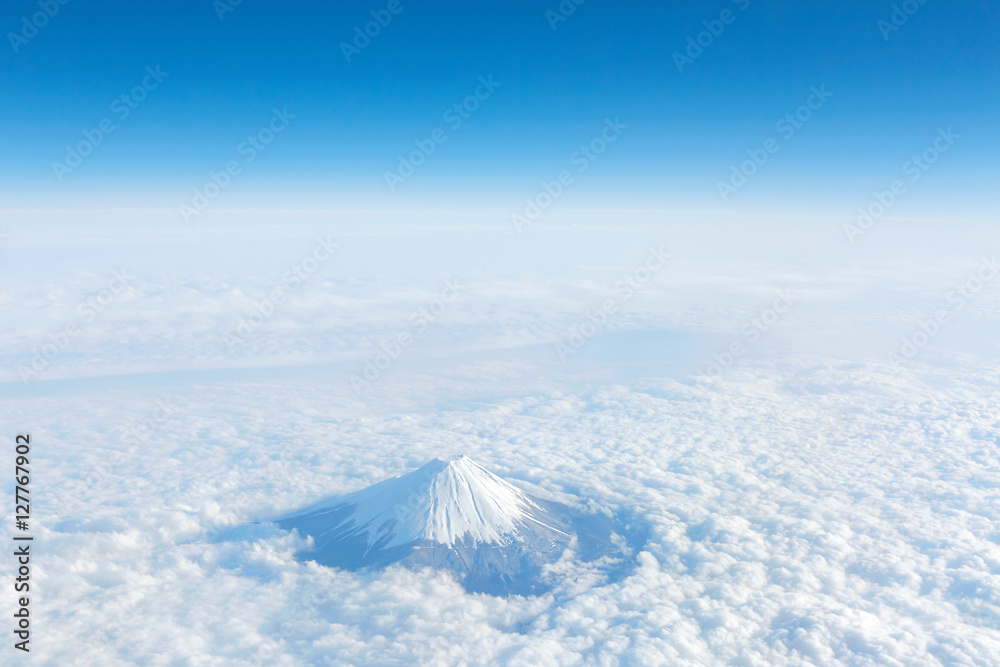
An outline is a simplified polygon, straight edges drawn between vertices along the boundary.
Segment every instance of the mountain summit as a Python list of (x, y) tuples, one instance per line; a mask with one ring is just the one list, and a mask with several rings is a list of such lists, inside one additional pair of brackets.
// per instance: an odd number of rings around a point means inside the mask
[(384, 481), (348, 495), (331, 498), (275, 520), (280, 527), (312, 537), (313, 549), (298, 556), (321, 564), (353, 570), (399, 563), (413, 567), (430, 566), (451, 570), (470, 591), (500, 594), (533, 594), (552, 587), (543, 572), (544, 566), (566, 557), (590, 561), (603, 556), (626, 557), (628, 537), (635, 537), (635, 530), (604, 515), (585, 515), (567, 506), (537, 498), (498, 477), (464, 455), (443, 460), (436, 458), (411, 473)]
[(355, 509), (338, 535), (342, 537), (363, 536), (369, 549), (385, 549), (420, 540), (453, 547), (457, 544), (508, 544), (518, 538), (519, 534), (533, 529), (565, 534), (557, 520), (546, 516), (542, 507), (527, 494), (484, 469), (465, 455), (445, 460), (435, 459), (410, 474), (385, 481), (337, 500), (335, 505), (354, 504)]

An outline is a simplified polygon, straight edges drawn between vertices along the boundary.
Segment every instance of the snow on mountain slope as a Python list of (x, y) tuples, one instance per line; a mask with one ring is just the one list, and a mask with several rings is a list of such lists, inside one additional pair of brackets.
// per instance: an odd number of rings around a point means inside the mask
[(334, 514), (344, 506), (354, 506), (350, 516), (335, 528), (345, 527), (344, 536), (365, 535), (369, 547), (389, 548), (421, 540), (453, 546), (459, 539), (474, 543), (505, 544), (517, 538), (520, 526), (532, 523), (562, 533), (554, 520), (546, 518), (542, 507), (527, 494), (496, 476), (463, 455), (452, 459), (441, 460), (436, 458), (412, 473), (387, 480), (355, 493), (328, 501), (292, 516)]
[(632, 550), (628, 543), (641, 539), (641, 531), (601, 515), (584, 515), (564, 505), (536, 498), (508, 483), (465, 456), (443, 460), (436, 458), (411, 473), (380, 482), (360, 491), (325, 501), (274, 520), (279, 526), (313, 538), (313, 549), (299, 554), (304, 559), (349, 570), (383, 566), (398, 562), (413, 566), (429, 566), (452, 570), (470, 590), (497, 593), (533, 593), (546, 589), (551, 582), (543, 581), (543, 567), (568, 555), (588, 561), (607, 556), (618, 566)]

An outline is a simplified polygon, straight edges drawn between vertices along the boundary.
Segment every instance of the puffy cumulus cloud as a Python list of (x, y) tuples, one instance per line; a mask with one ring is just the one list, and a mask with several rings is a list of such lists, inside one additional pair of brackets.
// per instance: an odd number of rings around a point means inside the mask
[[(0, 357), (5, 361), (0, 430), (33, 433), (36, 560), (33, 652), (41, 665), (197, 665), (408, 664), (611, 665), (992, 664), (1000, 653), (1000, 543), (998, 530), (1000, 368), (996, 364), (995, 292), (985, 291), (910, 363), (893, 371), (885, 353), (979, 261), (983, 235), (909, 226), (881, 256), (873, 244), (857, 256), (836, 251), (818, 226), (714, 223), (643, 224), (539, 228), (525, 241), (459, 225), (404, 234), (333, 221), (285, 221), (271, 225), (221, 225), (174, 232), (168, 225), (121, 224), (82, 234), (71, 227), (13, 226), (3, 252), (31, 252), (33, 262), (14, 262), (0, 293)], [(535, 495), (596, 510), (629, 511), (649, 528), (633, 572), (619, 580), (557, 562), (560, 584), (544, 597), (507, 599), (467, 593), (445, 573), (402, 569), (349, 573), (294, 560), (305, 542), (261, 520), (409, 471), (436, 456), (464, 453)], [(348, 383), (380, 343), (441, 290), (444, 269), (470, 287), (363, 396)], [(288, 268), (311, 250), (318, 234), (335, 234), (344, 250), (290, 297), (236, 352), (227, 351), (224, 337)], [(614, 294), (614, 283), (662, 242), (676, 258), (564, 365), (554, 352), (570, 327)], [(14, 369), (78, 316), (76, 306), (124, 265), (131, 273), (130, 291), (88, 323), (36, 380), (21, 386)], [(713, 382), (689, 379), (742, 337), (740, 324), (758, 316), (787, 287), (802, 300)]]
[[(11, 399), (3, 428), (17, 430), (11, 416), (41, 424), (58, 410), (58, 426), (37, 431), (37, 468), (45, 480), (37, 505), (39, 546), (46, 553), (37, 570), (37, 658), (61, 664), (392, 664), (767, 664), (987, 664), (1000, 654), (1000, 549), (996, 535), (998, 368), (896, 375), (887, 366), (856, 364), (772, 367), (762, 363), (708, 385), (659, 378), (597, 388), (584, 394), (541, 388), (510, 399), (472, 399), (461, 377), (403, 376), (413, 391), (465, 397), (430, 408), (381, 414), (356, 402), (346, 385), (315, 377), (200, 383), (189, 390), (117, 388)], [(468, 594), (444, 572), (400, 568), (352, 574), (294, 560), (303, 541), (261, 520), (332, 494), (355, 490), (443, 453), (463, 450), (515, 483), (563, 501), (634, 512), (651, 530), (632, 574), (612, 582), (591, 571), (566, 570), (557, 589), (537, 598), (505, 598)], [(111, 427), (143, 418), (165, 394), (174, 410), (169, 418), (150, 423), (140, 448)], [(878, 384), (878, 394), (858, 388)]]

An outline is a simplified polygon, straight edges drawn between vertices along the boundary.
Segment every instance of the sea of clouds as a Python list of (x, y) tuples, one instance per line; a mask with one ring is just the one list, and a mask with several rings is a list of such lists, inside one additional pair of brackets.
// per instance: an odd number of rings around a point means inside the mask
[[(593, 665), (995, 665), (1000, 651), (1000, 285), (982, 269), (1000, 248), (996, 227), (886, 219), (852, 244), (837, 219), (714, 219), (674, 215), (549, 216), (518, 235), (503, 215), (217, 214), (191, 226), (164, 213), (88, 215), (27, 214), (5, 218), (0, 253), (0, 421), (4, 434), (32, 433), (35, 550), (32, 661), (63, 665), (432, 664)], [(567, 570), (555, 591), (532, 599), (468, 594), (445, 573), (402, 569), (352, 573), (299, 562), (292, 556), (305, 542), (265, 521), (282, 513), (407, 472), (438, 456), (463, 453), (535, 495), (586, 508), (633, 512), (651, 533), (631, 577), (607, 582), (597, 570)], [(654, 272), (647, 262), (662, 247), (670, 259)], [(928, 327), (943, 308), (948, 321)]]

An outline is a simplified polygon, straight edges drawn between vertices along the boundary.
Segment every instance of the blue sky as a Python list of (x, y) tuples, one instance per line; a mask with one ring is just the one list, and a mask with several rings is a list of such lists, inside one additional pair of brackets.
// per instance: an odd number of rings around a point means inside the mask
[[(998, 202), (997, 126), (1000, 8), (987, 1), (913, 0), (905, 9), (896, 2), (766, 2), (753, 0), (615, 5), (609, 0), (587, 0), (556, 22), (560, 2), (475, 3), (464, 6), (415, 0), (351, 2), (317, 8), (308, 2), (202, 1), (150, 6), (121, 2), (59, 4), (36, 33), (24, 25), (42, 10), (37, 1), (14, 0), (0, 11), (5, 40), (0, 51), (0, 170), (6, 186), (0, 208), (174, 208), (187, 202), (233, 159), (240, 170), (211, 202), (213, 208), (449, 209), (516, 211), (564, 169), (575, 176), (555, 205), (559, 208), (785, 212), (848, 215), (902, 175), (904, 162), (933, 145), (939, 129), (951, 127), (960, 138), (907, 191), (893, 215), (993, 218)], [(573, 154), (599, 136), (608, 118), (628, 126), (583, 173), (573, 164)], [(718, 185), (772, 137), (779, 147), (725, 200)], [(295, 116), (251, 162), (238, 146), (269, 123), (275, 108)], [(115, 126), (80, 164), (59, 177), (53, 163), (67, 164), (67, 147), (86, 142), (107, 118)], [(808, 102), (813, 86), (833, 93), (788, 137), (774, 123)], [(456, 128), (444, 114), (476, 92), (481, 77), (498, 84)], [(392, 19), (347, 61), (342, 48), (374, 13)], [(385, 178), (421, 142), (435, 151), (391, 190)], [(168, 74), (124, 117), (121, 102), (157, 66)], [(430, 139), (439, 127), (446, 141)], [(696, 56), (678, 64), (677, 53)]]

